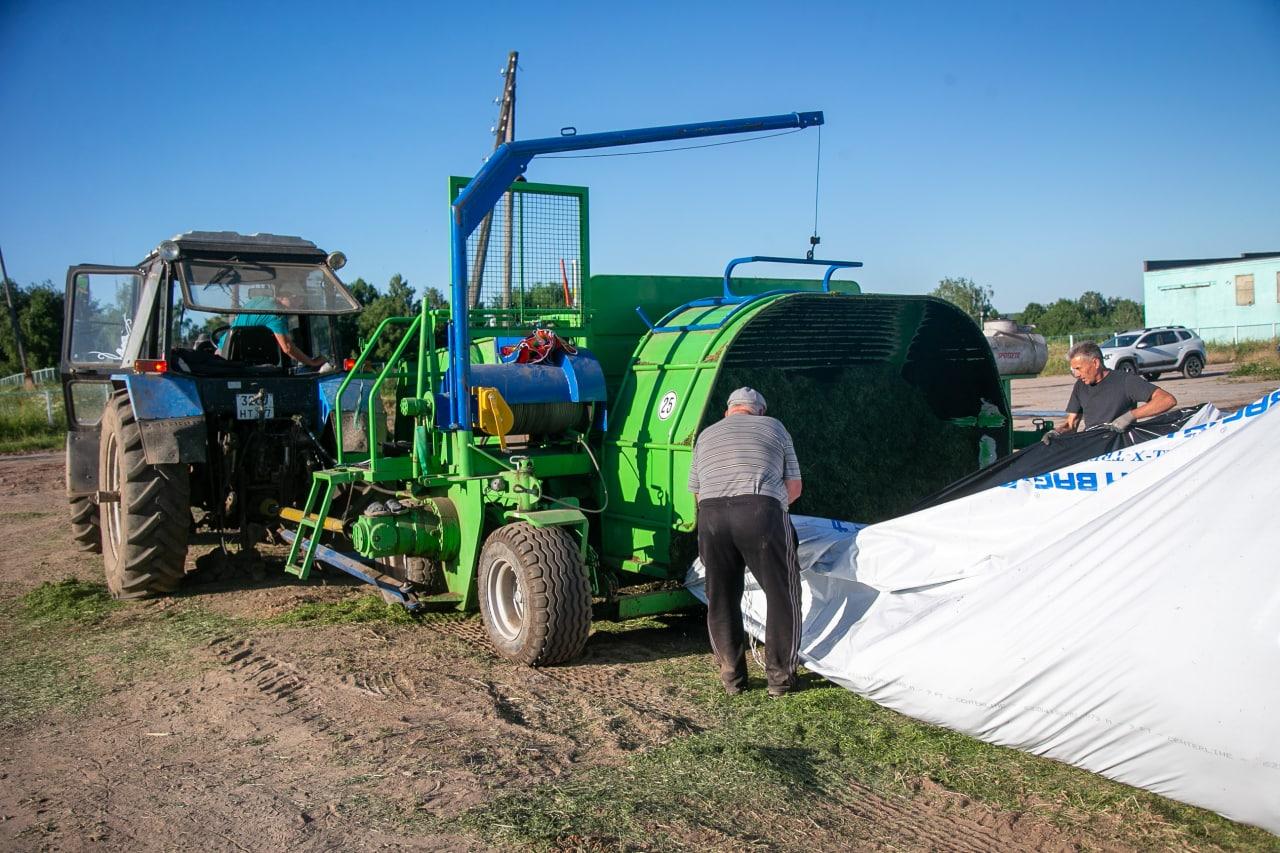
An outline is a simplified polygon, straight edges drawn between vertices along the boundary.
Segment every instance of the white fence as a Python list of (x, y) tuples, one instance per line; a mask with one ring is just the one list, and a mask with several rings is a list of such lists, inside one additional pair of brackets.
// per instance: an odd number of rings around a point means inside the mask
[[(33, 371), (33, 379), (37, 385), (49, 383), (53, 383), (58, 381), (58, 369), (54, 366)], [(19, 373), (0, 378), (0, 387), (21, 387), (23, 383), (23, 373)]]
[(1201, 327), (1196, 330), (1202, 339), (1208, 342), (1223, 343), (1236, 343), (1249, 340), (1269, 340), (1280, 337), (1280, 323), (1264, 323), (1260, 324), (1245, 324), (1225, 326), (1209, 326)]

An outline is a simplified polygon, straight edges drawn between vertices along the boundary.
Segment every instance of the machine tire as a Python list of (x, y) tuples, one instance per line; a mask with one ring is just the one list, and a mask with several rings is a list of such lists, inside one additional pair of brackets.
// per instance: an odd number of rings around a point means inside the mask
[(1119, 363), (1116, 368), (1117, 372), (1129, 374), (1137, 374), (1138, 372), (1137, 368), (1134, 362), (1126, 360)]
[(1198, 354), (1193, 354), (1186, 357), (1181, 368), (1184, 377), (1189, 379), (1198, 377), (1202, 374), (1204, 366), (1203, 360)]
[(148, 464), (143, 451), (141, 431), (126, 392), (116, 392), (103, 415), (99, 460), (99, 481), (101, 490), (119, 493), (119, 501), (101, 502), (99, 519), (107, 586), (112, 597), (124, 600), (174, 592), (183, 578), (191, 522), (189, 469), (185, 464)]
[(72, 536), (79, 550), (90, 553), (101, 553), (102, 547), (99, 507), (87, 496), (69, 498), (69, 505)]
[(560, 527), (537, 528), (523, 521), (497, 528), (486, 540), (479, 559), (478, 585), (480, 612), (492, 644), (500, 657), (531, 666), (553, 665), (571, 660), (581, 654), (591, 627), (591, 587), (576, 539), (568, 530)]

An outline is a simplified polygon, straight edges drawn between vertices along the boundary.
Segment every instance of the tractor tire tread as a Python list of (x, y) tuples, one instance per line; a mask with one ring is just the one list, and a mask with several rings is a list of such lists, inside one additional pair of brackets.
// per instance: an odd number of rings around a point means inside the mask
[[(139, 598), (174, 592), (184, 576), (190, 524), (190, 487), (188, 469), (180, 464), (152, 465), (146, 462), (140, 429), (126, 393), (118, 392), (112, 399), (103, 420), (105, 449), (108, 429), (112, 431), (117, 442), (121, 475), (119, 513), (119, 554), (112, 546), (104, 549), (109, 591), (116, 598)], [(100, 482), (107, 482), (105, 470), (100, 470)]]
[(73, 538), (79, 550), (89, 553), (101, 553), (101, 537), (98, 507), (88, 495), (69, 498), (70, 519)]

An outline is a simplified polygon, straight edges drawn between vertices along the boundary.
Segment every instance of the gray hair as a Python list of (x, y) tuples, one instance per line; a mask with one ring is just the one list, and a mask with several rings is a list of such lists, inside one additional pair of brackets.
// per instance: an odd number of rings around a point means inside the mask
[(1076, 344), (1069, 349), (1067, 356), (1068, 362), (1078, 356), (1083, 356), (1089, 359), (1096, 359), (1101, 362), (1104, 358), (1101, 350), (1097, 343), (1092, 341), (1085, 341)]

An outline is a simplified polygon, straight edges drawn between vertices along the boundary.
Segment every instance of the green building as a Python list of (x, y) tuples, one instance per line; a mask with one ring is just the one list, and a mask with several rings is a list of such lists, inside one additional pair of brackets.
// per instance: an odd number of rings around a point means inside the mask
[(1146, 326), (1183, 325), (1196, 330), (1205, 341), (1226, 342), (1277, 338), (1280, 334), (1280, 252), (1243, 253), (1235, 258), (1172, 260), (1150, 260), (1144, 262), (1144, 297)]

